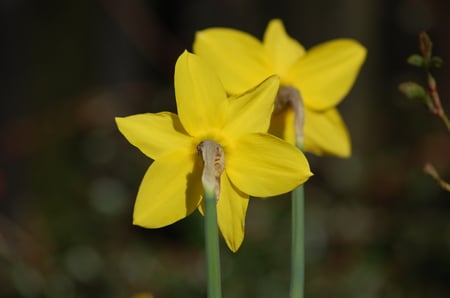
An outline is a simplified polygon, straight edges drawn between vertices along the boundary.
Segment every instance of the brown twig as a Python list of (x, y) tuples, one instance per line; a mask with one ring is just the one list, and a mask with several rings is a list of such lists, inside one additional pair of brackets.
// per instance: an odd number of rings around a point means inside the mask
[(450, 192), (450, 184), (443, 180), (439, 175), (437, 171), (433, 165), (429, 163), (426, 163), (424, 167), (424, 172), (431, 176), (443, 189)]
[[(404, 93), (408, 98), (420, 100), (427, 106), (430, 112), (440, 118), (444, 123), (444, 124), (450, 134), (450, 121), (442, 106), (435, 78), (431, 75), (431, 68), (439, 68), (443, 62), (440, 57), (432, 56), (432, 49), (433, 45), (430, 38), (426, 32), (421, 32), (419, 35), (419, 47), (421, 55), (417, 54), (411, 55), (408, 59), (408, 63), (414, 66), (423, 68), (426, 74), (427, 87), (427, 91), (420, 85), (414, 82), (405, 82), (399, 85), (400, 91)], [(437, 171), (431, 163), (427, 163), (424, 167), (425, 173), (429, 175), (446, 191), (450, 191), (450, 184), (443, 180), (440, 176)]]

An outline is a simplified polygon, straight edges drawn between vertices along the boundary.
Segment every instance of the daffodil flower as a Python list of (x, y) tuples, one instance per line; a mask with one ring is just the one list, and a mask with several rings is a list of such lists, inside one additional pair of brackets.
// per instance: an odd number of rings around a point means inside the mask
[[(366, 55), (366, 49), (356, 41), (349, 39), (336, 39), (318, 45), (306, 51), (302, 45), (287, 35), (282, 22), (275, 18), (268, 25), (262, 42), (248, 34), (237, 30), (226, 28), (212, 28), (197, 32), (193, 48), (195, 53), (207, 60), (215, 69), (229, 94), (238, 94), (256, 85), (269, 76), (276, 74), (281, 78), (280, 86), (293, 87), (299, 91), (303, 100), (305, 120), (304, 125), (304, 149), (318, 155), (333, 155), (343, 157), (349, 156), (351, 152), (350, 138), (346, 126), (335, 106), (347, 95), (355, 80)], [(293, 109), (287, 108), (274, 115), (269, 131), (293, 144), (295, 143), (294, 118)]]
[(175, 67), (175, 92), (178, 115), (168, 112), (140, 114), (116, 119), (119, 130), (130, 142), (154, 161), (147, 171), (139, 188), (134, 208), (133, 223), (148, 228), (157, 228), (169, 225), (188, 216), (198, 208), (203, 213), (202, 172), (203, 162), (198, 153), (199, 144), (212, 141), (219, 145), (223, 153), (224, 167), (223, 172), (220, 176), (220, 191), (217, 203), (218, 226), (228, 246), (232, 251), (236, 251), (243, 241), (245, 217), (250, 195), (256, 197), (267, 197), (287, 192), (306, 181), (312, 175), (308, 163), (303, 154), (292, 145), (267, 133), (273, 108), (273, 101), (279, 86), (279, 78), (275, 76), (269, 77), (253, 89), (239, 96), (228, 98), (221, 82), (213, 70), (196, 55), (185, 52), (179, 57)]

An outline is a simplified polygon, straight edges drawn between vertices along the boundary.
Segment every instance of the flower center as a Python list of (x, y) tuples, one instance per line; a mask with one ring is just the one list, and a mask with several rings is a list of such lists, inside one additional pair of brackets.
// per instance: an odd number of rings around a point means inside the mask
[(219, 198), (220, 190), (220, 179), (221, 175), (225, 168), (225, 156), (224, 151), (222, 146), (216, 142), (211, 140), (204, 140), (198, 144), (197, 149), (198, 153), (202, 156), (204, 167), (203, 166), (202, 180), (203, 186), (207, 192), (208, 191), (215, 192), (216, 198), (217, 199)]
[(297, 88), (290, 86), (281, 86), (277, 94), (274, 105), (274, 109), (273, 114), (281, 113), (283, 111), (287, 108), (291, 108), (294, 112), (295, 118), (294, 122), (296, 137), (296, 141), (299, 146), (303, 147), (304, 137), (304, 132), (303, 134), (304, 126), (304, 120), (305, 118), (303, 102), (301, 97), (300, 92)]

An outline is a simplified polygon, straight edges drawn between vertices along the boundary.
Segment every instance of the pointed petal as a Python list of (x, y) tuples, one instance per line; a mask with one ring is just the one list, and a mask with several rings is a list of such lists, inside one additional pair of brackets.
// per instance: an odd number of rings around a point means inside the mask
[(255, 86), (274, 73), (268, 58), (267, 54), (264, 50), (261, 42), (254, 37), (248, 34), (234, 29), (216, 28), (212, 28), (197, 32), (195, 38), (193, 48), (195, 53), (208, 61), (212, 65), (222, 81), (225, 88), (229, 94), (240, 94)]
[(239, 96), (230, 98), (229, 101), (229, 108), (227, 120), (224, 129), (225, 132), (235, 136), (243, 133), (256, 132), (266, 132), (269, 126), (275, 98), (279, 87), (279, 76), (271, 76), (256, 87)]
[(294, 122), (295, 118), (295, 114), (291, 108), (286, 108), (279, 112), (280, 113), (273, 114), (268, 132), (284, 140), (293, 145), (295, 145), (296, 141)]
[(288, 76), (293, 85), (299, 89), (303, 98), (306, 107), (316, 110), (322, 110), (334, 107), (345, 97), (350, 90), (355, 80), (366, 55), (366, 50), (362, 45), (355, 41), (348, 39), (337, 39), (319, 45), (307, 51), (306, 55), (299, 59), (288, 72)]
[(271, 58), (276, 73), (282, 76), (289, 67), (302, 56), (304, 55), (305, 51), (304, 47), (286, 33), (282, 20), (275, 19), (270, 21), (264, 35), (263, 43), (266, 50)]
[(226, 163), (226, 169), (230, 179), (237, 188), (246, 193), (252, 196), (261, 197), (266, 197), (281, 194), (289, 191), (306, 181), (312, 174), (309, 169), (309, 165), (303, 153), (295, 147), (280, 139), (268, 134), (259, 133), (243, 135), (236, 140), (234, 148), (228, 152)]
[(196, 161), (196, 152), (186, 151), (177, 151), (164, 155), (153, 163), (147, 171), (141, 183), (138, 193), (134, 208), (133, 224), (148, 228), (157, 228), (169, 225), (191, 214), (198, 206), (202, 198), (201, 175), (201, 168)]
[(209, 65), (208, 65), (197, 56), (186, 51), (178, 58), (175, 68), (175, 90), (178, 113), (180, 119), (183, 126), (189, 134), (194, 135), (198, 134), (207, 128), (222, 128), (225, 119), (227, 104), (226, 93), (218, 77)]
[(192, 146), (192, 139), (186, 132), (181, 124), (176, 114), (166, 112), (154, 114), (141, 114), (124, 117), (116, 117), (115, 119), (119, 130), (131, 144), (141, 150), (144, 154), (153, 159), (157, 159), (161, 155), (170, 151), (179, 150), (183, 148), (187, 149)]
[(218, 225), (227, 245), (231, 251), (236, 252), (239, 248), (244, 238), (245, 217), (249, 201), (249, 196), (238, 190), (230, 181), (226, 173), (223, 173), (221, 177), (221, 186), (220, 197), (217, 204)]
[(305, 110), (305, 123), (304, 132), (305, 134), (304, 147), (306, 151), (319, 155), (332, 155), (340, 157), (349, 157), (351, 154), (351, 146), (349, 134), (346, 126), (339, 113), (336, 109), (330, 109), (324, 112), (316, 112), (312, 110)]

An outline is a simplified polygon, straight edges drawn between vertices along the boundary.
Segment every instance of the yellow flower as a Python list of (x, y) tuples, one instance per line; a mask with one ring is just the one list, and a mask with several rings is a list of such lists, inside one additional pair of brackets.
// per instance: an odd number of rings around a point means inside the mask
[(154, 161), (146, 173), (140, 186), (134, 208), (133, 223), (148, 228), (156, 228), (169, 225), (189, 215), (197, 208), (203, 213), (202, 202), (203, 198), (201, 181), (202, 161), (197, 151), (197, 146), (204, 141), (209, 140), (216, 142), (224, 149), (225, 169), (220, 178), (220, 193), (217, 204), (218, 226), (229, 248), (235, 252), (241, 244), (244, 236), (245, 216), (250, 196), (267, 197), (287, 192), (304, 182), (312, 175), (305, 157), (292, 145), (267, 133), (273, 108), (273, 100), (279, 85), (279, 77), (273, 76), (268, 78), (255, 88), (239, 96), (228, 98), (218, 77), (209, 66), (195, 55), (185, 52), (178, 59), (175, 69), (175, 91), (178, 115), (169, 112), (141, 114), (116, 119), (119, 130), (129, 141)]
[[(354, 82), (366, 55), (366, 49), (356, 41), (349, 39), (337, 39), (320, 44), (307, 51), (295, 40), (288, 36), (281, 21), (276, 19), (269, 23), (262, 42), (247, 33), (227, 28), (210, 28), (197, 33), (194, 44), (194, 52), (209, 62), (214, 68), (222, 81), (227, 92), (231, 94), (238, 94), (256, 85), (269, 76), (276, 74), (281, 78), (281, 86), (291, 86), (300, 91), (305, 110), (304, 137), (304, 150), (320, 155), (326, 154), (347, 157), (351, 152), (350, 138), (346, 127), (335, 106), (346, 96)], [(295, 133), (293, 123), (294, 115), (292, 109), (286, 109), (280, 113), (274, 115), (269, 132), (283, 138), (294, 145)]]

